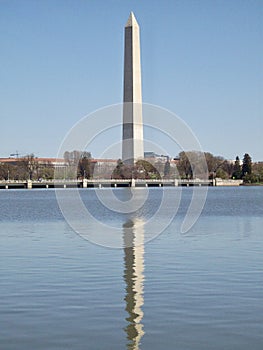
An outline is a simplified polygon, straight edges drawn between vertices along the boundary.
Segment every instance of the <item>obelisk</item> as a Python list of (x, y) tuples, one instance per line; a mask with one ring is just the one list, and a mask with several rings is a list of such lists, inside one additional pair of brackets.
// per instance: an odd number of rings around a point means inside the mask
[(125, 27), (124, 64), (124, 75), (123, 118), (123, 128), (122, 151), (122, 159), (125, 163), (134, 164), (136, 160), (144, 158), (143, 135), (142, 106), (141, 79), (140, 45), (140, 31), (139, 26), (133, 12), (131, 12)]

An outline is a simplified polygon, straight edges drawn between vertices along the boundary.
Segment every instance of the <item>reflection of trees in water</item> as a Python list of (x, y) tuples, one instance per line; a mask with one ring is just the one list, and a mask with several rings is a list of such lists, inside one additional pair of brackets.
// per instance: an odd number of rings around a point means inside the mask
[(128, 343), (127, 344), (127, 349), (135, 350), (139, 349), (141, 339), (144, 334), (142, 321), (143, 315), (142, 307), (144, 303), (143, 293), (144, 271), (144, 247), (143, 243), (144, 239), (144, 233), (143, 220), (130, 220), (123, 225), (124, 253), (124, 263), (125, 267), (124, 272), (124, 278), (126, 285), (126, 294), (125, 298), (126, 304), (126, 310), (128, 314), (126, 320), (128, 324), (125, 329), (127, 336)]

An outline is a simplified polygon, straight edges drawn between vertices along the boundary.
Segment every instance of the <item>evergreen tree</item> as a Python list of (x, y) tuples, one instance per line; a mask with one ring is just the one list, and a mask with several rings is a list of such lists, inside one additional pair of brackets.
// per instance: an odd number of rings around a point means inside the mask
[(242, 171), (241, 169), (240, 160), (238, 156), (237, 155), (235, 162), (232, 175), (232, 178), (236, 179), (240, 179), (242, 175)]
[(246, 175), (250, 175), (252, 171), (252, 160), (249, 154), (246, 153), (243, 158), (242, 171), (242, 177), (245, 177)]

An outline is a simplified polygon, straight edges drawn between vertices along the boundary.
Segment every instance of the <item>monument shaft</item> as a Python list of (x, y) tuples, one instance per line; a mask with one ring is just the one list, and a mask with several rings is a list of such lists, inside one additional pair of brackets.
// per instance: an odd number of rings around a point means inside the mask
[(135, 161), (144, 157), (143, 136), (142, 107), (141, 78), (140, 47), (140, 31), (139, 26), (133, 13), (131, 13), (125, 27), (125, 39), (124, 62), (124, 74), (123, 121), (122, 160), (127, 163), (134, 164)]

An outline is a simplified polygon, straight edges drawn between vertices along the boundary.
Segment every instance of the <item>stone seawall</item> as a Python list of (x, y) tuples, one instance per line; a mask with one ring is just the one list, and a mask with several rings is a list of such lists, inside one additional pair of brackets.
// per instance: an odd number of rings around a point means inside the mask
[(243, 180), (231, 180), (233, 179), (225, 180), (220, 178), (216, 178), (215, 181), (215, 186), (241, 186), (239, 185), (243, 184)]

